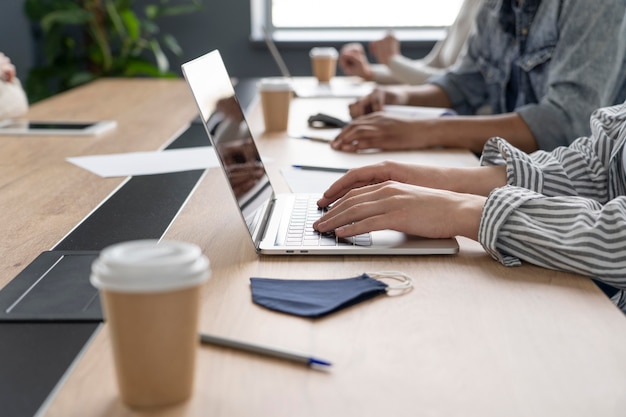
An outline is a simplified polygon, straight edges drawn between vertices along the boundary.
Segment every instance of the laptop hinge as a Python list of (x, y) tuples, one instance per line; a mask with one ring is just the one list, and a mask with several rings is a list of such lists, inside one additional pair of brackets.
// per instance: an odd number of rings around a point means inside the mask
[(268, 199), (266, 203), (258, 210), (259, 214), (254, 221), (254, 227), (252, 237), (256, 250), (259, 251), (260, 249), (260, 242), (265, 238), (268, 228), (268, 220), (273, 212), (275, 205), (276, 199), (273, 195), (272, 198)]

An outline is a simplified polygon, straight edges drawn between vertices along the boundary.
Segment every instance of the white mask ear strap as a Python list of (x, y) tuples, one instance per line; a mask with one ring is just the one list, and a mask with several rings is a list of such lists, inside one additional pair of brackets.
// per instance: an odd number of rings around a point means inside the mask
[(377, 272), (371, 272), (366, 274), (373, 278), (382, 280), (387, 279), (393, 279), (401, 282), (393, 286), (389, 285), (386, 290), (388, 295), (392, 296), (405, 294), (413, 289), (413, 278), (401, 272), (397, 271), (379, 271)]

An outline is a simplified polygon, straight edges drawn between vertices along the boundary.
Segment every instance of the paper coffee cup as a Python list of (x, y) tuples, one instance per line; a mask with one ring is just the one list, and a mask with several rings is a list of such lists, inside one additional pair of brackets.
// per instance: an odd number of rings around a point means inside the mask
[(320, 83), (328, 83), (335, 76), (338, 56), (338, 53), (336, 49), (331, 47), (316, 47), (311, 49), (309, 54), (311, 61), (313, 75), (315, 76)]
[(286, 131), (288, 126), (290, 105), (293, 93), (292, 83), (286, 78), (276, 77), (278, 78), (265, 78), (261, 79), (258, 85), (258, 90), (261, 97), (263, 115), (265, 126), (265, 130), (269, 132)]
[(179, 403), (189, 398), (193, 390), (196, 352), (198, 348), (198, 322), (201, 284), (207, 280), (210, 273), (208, 260), (196, 245), (172, 241), (141, 240), (117, 244), (104, 249), (92, 266), (91, 283), (99, 289), (109, 330), (119, 391), (122, 401), (132, 407), (153, 407)]

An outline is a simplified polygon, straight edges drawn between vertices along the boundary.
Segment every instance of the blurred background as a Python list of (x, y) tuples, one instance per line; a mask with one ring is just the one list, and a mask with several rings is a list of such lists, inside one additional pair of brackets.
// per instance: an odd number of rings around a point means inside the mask
[(396, 30), (402, 42), (402, 53), (408, 57), (419, 58), (425, 55), (455, 17), (461, 0), (441, 0), (435, 3), (422, 0), (393, 0), (384, 2), (364, 0), (144, 0), (0, 0), (0, 50), (11, 58), (32, 102), (100, 76), (180, 76), (180, 64), (214, 49), (219, 49), (231, 74), (241, 78), (278, 75), (279, 71), (262, 38), (262, 26), (267, 27), (272, 33), (292, 75), (310, 75), (308, 52), (312, 46), (329, 45), (339, 48), (347, 41), (366, 41), (381, 38), (390, 28)]

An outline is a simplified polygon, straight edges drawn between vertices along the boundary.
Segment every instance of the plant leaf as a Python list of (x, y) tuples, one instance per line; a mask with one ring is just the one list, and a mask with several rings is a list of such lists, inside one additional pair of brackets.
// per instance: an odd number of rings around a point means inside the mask
[(77, 8), (76, 2), (69, 0), (49, 0), (45, 1), (37, 0), (26, 0), (23, 9), (26, 16), (31, 20), (35, 22), (40, 22), (43, 17), (51, 12)]
[(152, 40), (150, 43), (150, 47), (155, 57), (158, 69), (160, 73), (166, 73), (169, 69), (169, 62), (166, 56), (162, 50), (157, 40)]
[(161, 6), (156, 8), (158, 9), (154, 11), (154, 19), (161, 17), (168, 16), (176, 16), (178, 15), (189, 14), (200, 10), (204, 7), (200, 4), (187, 4), (189, 5), (167, 6)]
[(158, 33), (160, 29), (158, 25), (154, 22), (149, 20), (144, 20), (142, 23), (143, 29), (150, 35), (154, 35)]
[(126, 64), (125, 69), (123, 75), (132, 77), (140, 75), (145, 76), (151, 76), (158, 77), (162, 75), (158, 68), (153, 64), (145, 60), (141, 59), (130, 59)]
[(41, 20), (41, 25), (44, 32), (48, 32), (54, 25), (59, 24), (79, 25), (87, 23), (91, 19), (91, 15), (88, 11), (79, 9), (74, 9), (70, 10), (64, 10), (54, 11), (44, 16)]
[(105, 74), (112, 69), (112, 53), (106, 35), (98, 24), (95, 19), (91, 19), (89, 26), (89, 31), (93, 39), (98, 46), (98, 51), (97, 55), (100, 55), (102, 64), (102, 69)]
[(133, 41), (138, 39), (140, 35), (140, 27), (141, 25), (139, 20), (135, 14), (132, 10), (126, 10), (122, 12), (121, 11), (120, 15), (128, 32), (128, 35)]
[(120, 14), (120, 10), (116, 6), (113, 1), (109, 0), (105, 0), (105, 6), (108, 15), (111, 21), (113, 28), (117, 33), (121, 40), (122, 39), (126, 38), (128, 35), (127, 31)]
[(148, 19), (153, 20), (159, 15), (159, 6), (155, 5), (147, 5), (144, 9), (145, 14)]
[(165, 34), (163, 37), (163, 40), (165, 44), (171, 52), (178, 56), (182, 55), (183, 51), (181, 47), (175, 37), (169, 34)]

